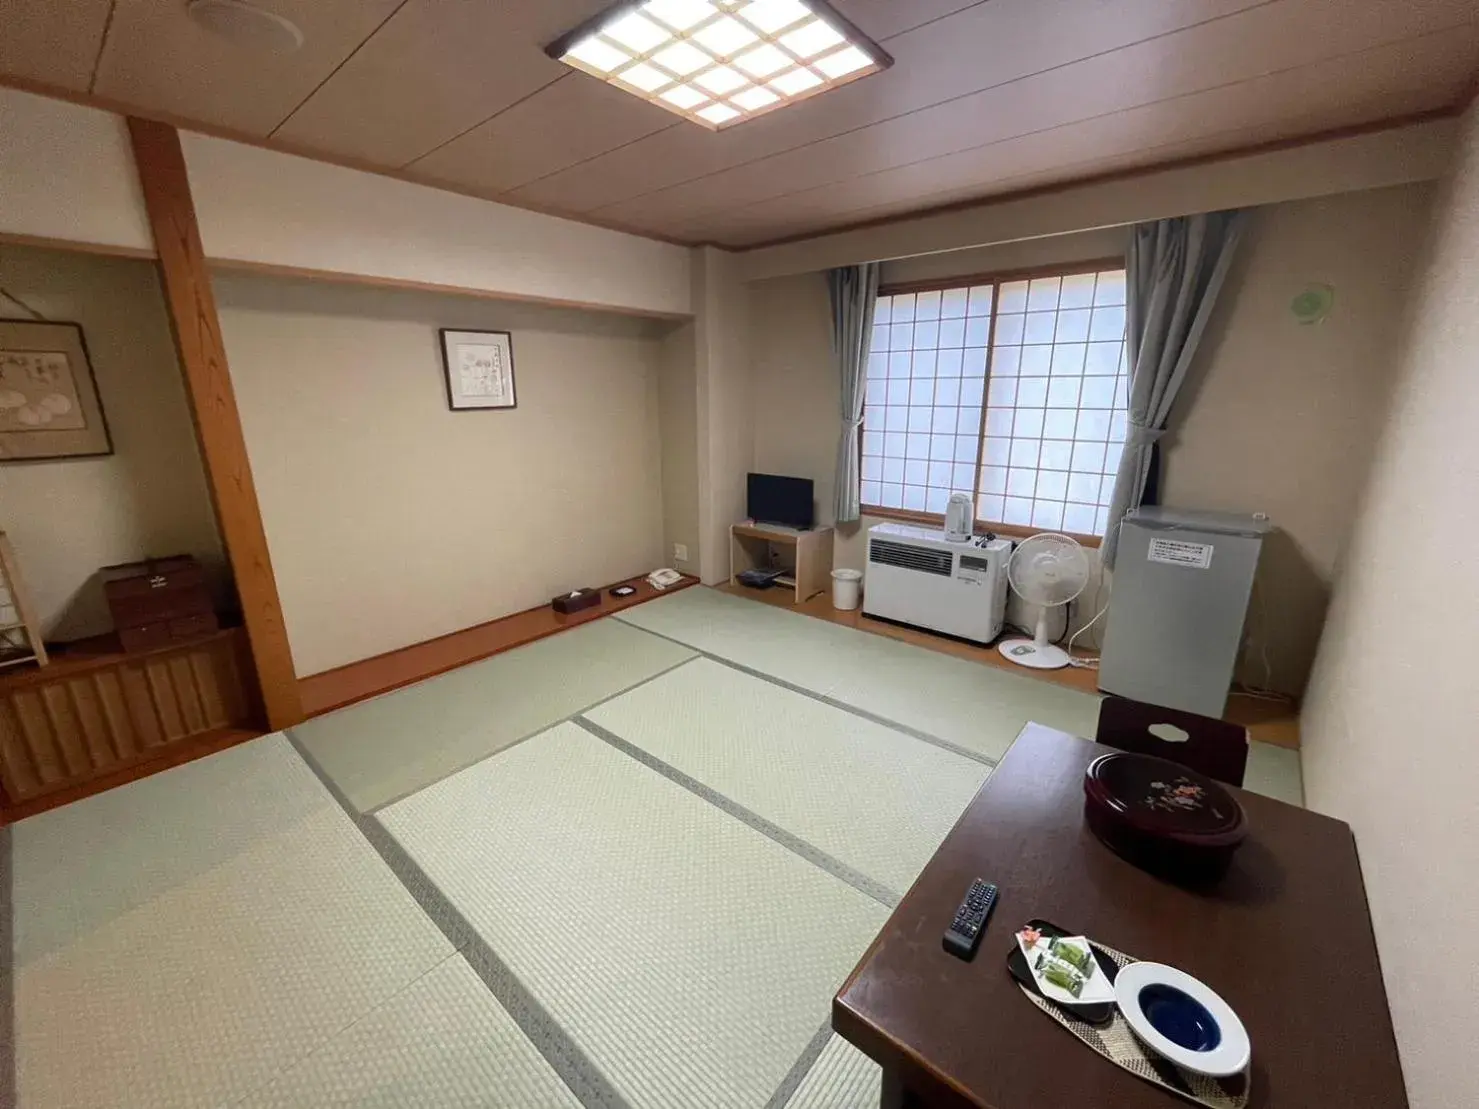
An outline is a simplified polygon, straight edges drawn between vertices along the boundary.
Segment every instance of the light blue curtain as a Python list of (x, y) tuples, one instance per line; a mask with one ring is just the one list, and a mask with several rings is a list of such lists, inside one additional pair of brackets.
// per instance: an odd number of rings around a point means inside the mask
[(1110, 507), (1101, 557), (1105, 566), (1113, 567), (1121, 522), (1127, 513), (1140, 505), (1152, 463), (1154, 444), (1160, 439), (1236, 252), (1247, 221), (1245, 211), (1223, 211), (1135, 225), (1127, 253), (1127, 347), (1129, 371), (1128, 428)]
[(838, 370), (841, 388), (841, 424), (835, 492), (835, 519), (839, 524), (860, 520), (860, 482), (859, 437), (864, 411), (866, 371), (879, 279), (879, 264), (869, 264), (832, 269), (827, 274), (832, 320), (832, 355)]

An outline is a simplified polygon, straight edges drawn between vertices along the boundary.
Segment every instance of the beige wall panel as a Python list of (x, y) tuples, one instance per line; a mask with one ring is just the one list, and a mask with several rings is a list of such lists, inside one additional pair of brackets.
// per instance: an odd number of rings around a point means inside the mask
[(154, 243), (124, 120), (110, 113), (2, 87), (0, 92), (0, 234), (82, 243), (153, 255)]
[[(663, 339), (659, 377), (659, 405), (662, 457), (661, 465), (663, 509), (663, 564), (690, 573), (698, 573), (702, 558), (697, 428), (696, 329), (692, 322), (676, 327)], [(674, 552), (674, 543), (687, 547), (687, 559), (679, 559)]]
[[(0, 529), (10, 535), (47, 639), (68, 640), (109, 632), (113, 625), (96, 572), (103, 565), (180, 553), (194, 553), (207, 567), (219, 600), (228, 597), (228, 577), (159, 280), (153, 262), (0, 244), (0, 284), (50, 319), (81, 323), (114, 451), (108, 456), (0, 465)], [(23, 319), (24, 313), (0, 297), (0, 315)]]
[[(536, 606), (564, 589), (608, 583), (658, 566), (663, 533), (658, 388), (661, 346), (651, 324), (607, 315), (419, 293), (219, 274), (213, 284), (297, 672), (307, 675)], [(438, 328), (511, 330), (518, 406), (514, 410), (452, 411), (448, 409), (438, 335)]]
[(1435, 1030), (1434, 1014), (1458, 1011), (1471, 997), (1467, 982), (1444, 969), (1467, 958), (1479, 901), (1472, 877), (1479, 869), (1479, 810), (1472, 787), (1479, 770), (1479, 746), (1474, 743), (1474, 671), (1465, 643), (1479, 620), (1476, 551), (1479, 547), (1479, 437), (1479, 394), (1473, 379), (1479, 341), (1479, 115), (1469, 112), (1458, 170), (1438, 199), (1428, 258), (1414, 296), (1409, 328), (1393, 359), (1400, 380), (1380, 441), (1367, 449), (1376, 457), (1353, 540), (1344, 557), (1335, 601), (1301, 722), (1306, 799), (1312, 807), (1350, 822), (1355, 833), (1412, 1109), (1438, 1109), (1479, 1104), (1479, 1075), (1465, 1051), (1454, 1052)]

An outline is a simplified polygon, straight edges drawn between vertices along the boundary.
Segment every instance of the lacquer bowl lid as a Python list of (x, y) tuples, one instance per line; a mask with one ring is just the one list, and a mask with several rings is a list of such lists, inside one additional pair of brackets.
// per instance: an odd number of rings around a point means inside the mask
[(1241, 806), (1221, 784), (1173, 761), (1136, 753), (1112, 752), (1095, 759), (1085, 771), (1085, 797), (1106, 816), (1146, 834), (1200, 847), (1228, 847), (1241, 842), (1247, 835), (1247, 819)]

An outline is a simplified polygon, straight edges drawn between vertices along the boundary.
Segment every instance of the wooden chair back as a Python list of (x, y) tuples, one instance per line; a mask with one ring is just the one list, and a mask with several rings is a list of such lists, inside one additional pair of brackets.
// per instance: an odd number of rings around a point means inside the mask
[(1246, 769), (1249, 742), (1246, 727), (1180, 710), (1167, 708), (1116, 696), (1106, 696), (1101, 703), (1096, 734), (1096, 742), (1123, 750), (1169, 759), (1229, 785), (1242, 787)]

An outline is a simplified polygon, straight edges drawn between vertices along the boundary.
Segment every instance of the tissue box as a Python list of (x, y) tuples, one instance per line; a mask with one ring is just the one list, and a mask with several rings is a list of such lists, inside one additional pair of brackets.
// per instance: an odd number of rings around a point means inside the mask
[(556, 612), (567, 615), (597, 606), (601, 601), (601, 594), (600, 590), (587, 587), (554, 597), (551, 602), (552, 607)]

